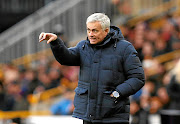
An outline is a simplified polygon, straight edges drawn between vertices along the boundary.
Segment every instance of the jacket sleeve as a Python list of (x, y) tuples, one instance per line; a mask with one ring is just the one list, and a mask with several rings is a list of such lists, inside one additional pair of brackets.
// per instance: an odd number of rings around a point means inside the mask
[(125, 48), (123, 58), (124, 63), (123, 61), (124, 74), (126, 78), (126, 80), (121, 84), (116, 87), (116, 90), (120, 93), (121, 97), (127, 97), (134, 94), (144, 86), (145, 82), (144, 71), (142, 67), (142, 65), (140, 61), (138, 55), (137, 57), (137, 52), (132, 45), (133, 44), (130, 44)]
[(68, 48), (65, 46), (62, 40), (58, 38), (57, 40), (51, 42), (50, 45), (50, 46), (55, 57), (58, 62), (63, 65), (74, 66), (79, 66), (80, 64), (80, 58), (78, 45), (74, 47)]

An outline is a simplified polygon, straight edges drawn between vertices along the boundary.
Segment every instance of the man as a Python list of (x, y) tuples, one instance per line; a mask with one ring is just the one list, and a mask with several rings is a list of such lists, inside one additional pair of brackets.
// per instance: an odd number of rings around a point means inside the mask
[(138, 57), (137, 53), (132, 44), (125, 40), (119, 28), (114, 26), (110, 26), (110, 20), (105, 14), (101, 13), (94, 13), (88, 17), (86, 22), (87, 28), (87, 39), (80, 42), (74, 47), (68, 49), (64, 44), (62, 40), (58, 38), (55, 34), (49, 33), (41, 33), (39, 37), (40, 41), (47, 40), (47, 43), (50, 43), (51, 48), (55, 57), (60, 64), (71, 66), (80, 66), (80, 69), (78, 86), (75, 90), (75, 94), (74, 103), (75, 108), (72, 116), (77, 118), (82, 119), (84, 124), (102, 124), (106, 123), (111, 124), (129, 124), (129, 96), (135, 93), (143, 87), (145, 79), (144, 78), (144, 72)]

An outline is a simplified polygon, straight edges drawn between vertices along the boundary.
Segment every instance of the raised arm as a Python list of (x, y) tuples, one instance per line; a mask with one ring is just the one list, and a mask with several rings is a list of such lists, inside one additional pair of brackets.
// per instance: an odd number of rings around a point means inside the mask
[(39, 38), (39, 42), (41, 42), (45, 40), (47, 40), (47, 44), (51, 43), (50, 44), (51, 48), (54, 55), (56, 59), (60, 64), (64, 65), (75, 66), (79, 66), (80, 64), (80, 57), (79, 52), (78, 45), (74, 47), (68, 48), (66, 47), (61, 39), (57, 38), (57, 35), (56, 35), (52, 33), (44, 33), (44, 32), (40, 34)]

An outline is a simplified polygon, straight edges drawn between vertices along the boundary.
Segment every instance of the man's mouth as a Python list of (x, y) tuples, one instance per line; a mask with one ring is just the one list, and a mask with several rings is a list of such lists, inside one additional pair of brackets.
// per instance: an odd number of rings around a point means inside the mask
[(90, 38), (90, 40), (95, 40), (97, 38)]

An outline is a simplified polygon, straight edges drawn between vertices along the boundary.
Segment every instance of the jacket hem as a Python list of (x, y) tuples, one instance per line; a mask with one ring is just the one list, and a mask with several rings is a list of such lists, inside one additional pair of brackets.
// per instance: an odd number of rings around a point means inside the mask
[(121, 120), (117, 119), (117, 121), (115, 118), (111, 118), (105, 119), (95, 120), (89, 119), (75, 115), (72, 115), (72, 117), (83, 120), (90, 122), (97, 123), (108, 123), (106, 124), (111, 123), (129, 123), (129, 121), (127, 120)]

